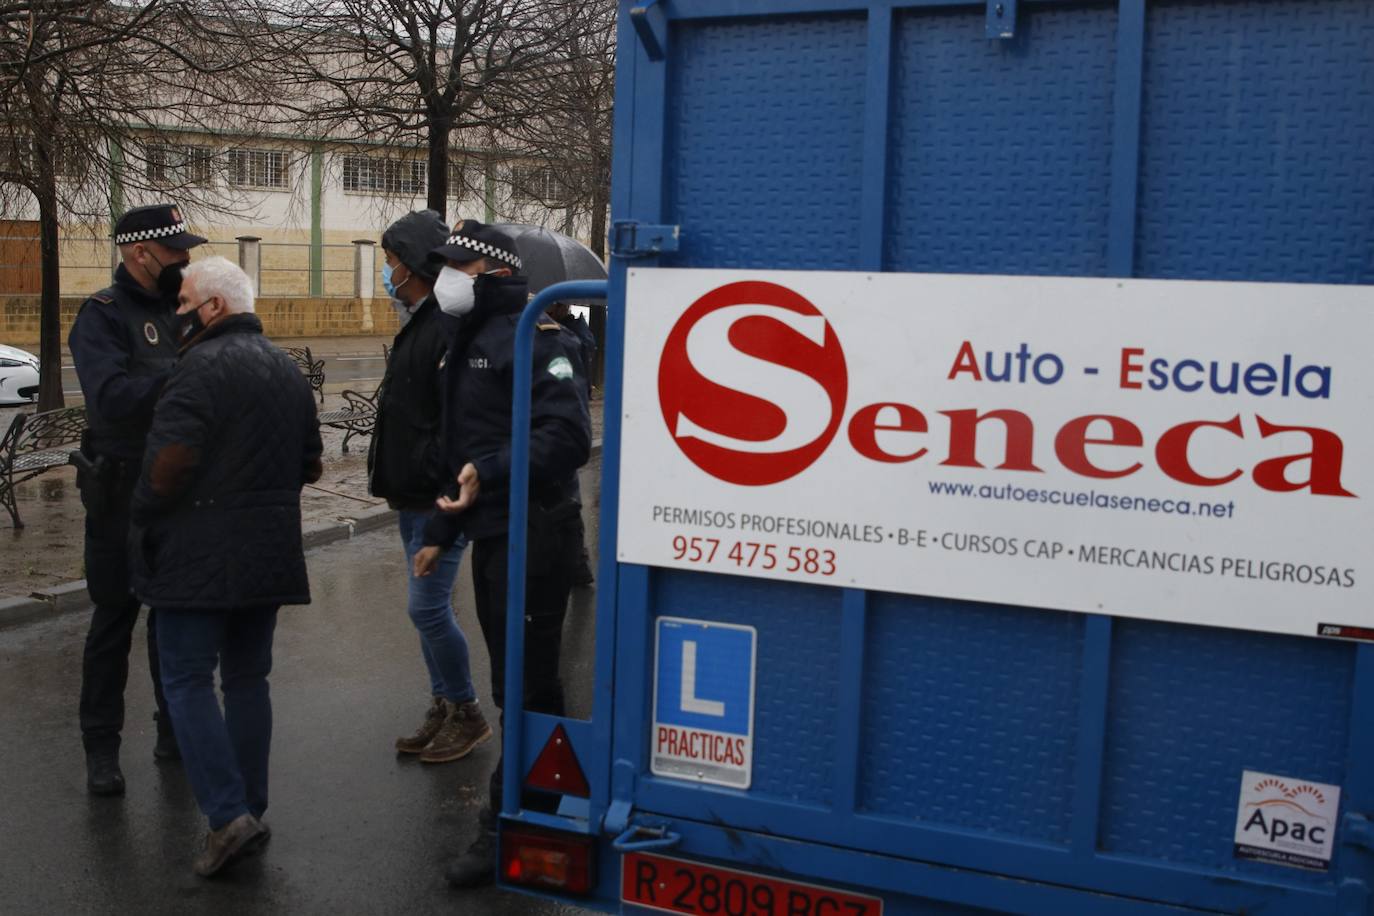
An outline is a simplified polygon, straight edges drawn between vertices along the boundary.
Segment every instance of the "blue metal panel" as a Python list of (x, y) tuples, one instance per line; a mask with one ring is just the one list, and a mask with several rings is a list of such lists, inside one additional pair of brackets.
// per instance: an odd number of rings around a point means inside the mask
[(1061, 843), (1069, 839), (1084, 616), (889, 595), (871, 597), (863, 729), (865, 771), (862, 776), (861, 809), (866, 812)]
[(1075, 854), (1082, 859), (1090, 859), (1097, 849), (1101, 807), (1102, 771), (1108, 710), (1108, 694), (1111, 648), (1114, 630), (1114, 619), (1104, 615), (1089, 615), (1085, 621), (1077, 744), (1075, 754), (1074, 793), (1072, 807), (1072, 843)]
[(868, 20), (867, 53), (867, 81), (865, 89), (864, 116), (862, 199), (860, 217), (860, 255), (857, 268), (877, 272), (882, 269), (884, 232), (889, 194), (887, 150), (889, 144), (893, 30), (894, 13), (890, 8), (878, 8), (871, 12)]
[(856, 267), (859, 259), (865, 86), (866, 82), (865, 19), (854, 16), (781, 20), (761, 29), (752, 23), (724, 22), (677, 27), (668, 114), (672, 155), (664, 166), (669, 181), (669, 222), (689, 224), (678, 254), (662, 259), (665, 265), (774, 268)]
[(1107, 250), (1108, 274), (1127, 278), (1133, 274), (1137, 216), (1145, 35), (1144, 31), (1146, 0), (1121, 0), (1118, 14), (1116, 48), (1116, 70), (1114, 82), (1110, 212)]
[(1356, 646), (1272, 635), (1118, 619), (1113, 657), (1102, 838), (1103, 850), (1300, 883), (1330, 883), (1333, 876), (1234, 860), (1232, 842), (1242, 771), (1246, 769), (1341, 785), (1345, 780)]
[[(865, 646), (868, 629), (867, 591), (846, 588), (843, 592), (840, 644), (839, 689), (834, 702), (838, 710), (863, 710), (864, 672), (867, 661)], [(864, 766), (862, 732), (863, 715), (842, 716), (837, 726), (837, 745), (835, 753), (835, 807), (841, 811), (856, 811), (859, 803), (860, 775)]]
[(1106, 273), (1116, 11), (1111, 7), (1021, 9), (1016, 38), (990, 42), (983, 37), (984, 6), (904, 12), (898, 15), (892, 111), (887, 269), (903, 271), (1102, 275)]
[(656, 615), (685, 617), (757, 627), (757, 675), (752, 796), (828, 804), (834, 795), (833, 770), (838, 722), (835, 698), (838, 693), (841, 591), (833, 588), (677, 571), (657, 571), (653, 577), (652, 608)]
[[(614, 747), (592, 784), (600, 792), (672, 818), (686, 853), (818, 881), (884, 889), (889, 913), (939, 911), (916, 895), (963, 907), (1053, 913), (1134, 911), (1143, 899), (1228, 912), (1368, 912), (1369, 850), (1344, 844), (1329, 876), (1234, 861), (1227, 842), (1244, 767), (1344, 784), (1343, 812), (1374, 809), (1373, 647), (890, 596), (614, 565), (625, 261), (613, 263), (598, 638), (597, 741), (605, 742), (610, 651), (615, 653)], [(682, 225), (683, 244), (672, 265), (1096, 274), (1374, 282), (1374, 98), (1372, 9), (1364, 0), (1121, 0), (1113, 4), (1026, 0), (1012, 41), (983, 40), (986, 0), (664, 0), (663, 62), (650, 61), (627, 23), (621, 30), (614, 217)], [(699, 787), (646, 775), (652, 618), (660, 613), (752, 624), (760, 629), (758, 740), (751, 791)], [(603, 893), (615, 894), (615, 856), (602, 858)], [(544, 722), (523, 729), (530, 757)]]
[(1374, 26), (1374, 4), (1364, 0), (1235, 0), (1182, 3), (1169, 0), (1149, 6), (1137, 271), (1142, 277), (1374, 283)]

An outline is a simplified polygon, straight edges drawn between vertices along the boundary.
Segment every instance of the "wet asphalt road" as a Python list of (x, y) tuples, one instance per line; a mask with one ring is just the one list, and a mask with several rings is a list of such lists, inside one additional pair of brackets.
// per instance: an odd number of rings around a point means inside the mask
[[(403, 561), (396, 531), (386, 529), (309, 554), (314, 604), (281, 610), (271, 682), (275, 716), (269, 821), (275, 833), (267, 852), (211, 882), (196, 878), (188, 867), (206, 829), (179, 766), (153, 763), (153, 705), (140, 622), (132, 655), (122, 762), (129, 790), (123, 799), (92, 799), (86, 793), (76, 711), (86, 614), (76, 613), (0, 632), (0, 913), (287, 913), (525, 914), (582, 912), (574, 908), (494, 890), (452, 892), (442, 880), (442, 867), (475, 835), (475, 818), (499, 744), (494, 739), (464, 761), (430, 767), (396, 756), (391, 741), (418, 724), (429, 699), (415, 631), (405, 614)], [(580, 588), (573, 595), (565, 637), (564, 675), (571, 712), (590, 709), (593, 592)], [(470, 578), (466, 558), (455, 594), (461, 624), (470, 641), (475, 683), (492, 723), (487, 658), (472, 610)]]

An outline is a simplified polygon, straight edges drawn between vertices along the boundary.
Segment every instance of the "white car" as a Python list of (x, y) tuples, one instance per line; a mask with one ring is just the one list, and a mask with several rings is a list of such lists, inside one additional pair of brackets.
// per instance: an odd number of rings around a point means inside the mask
[(23, 350), (7, 346), (0, 345), (0, 405), (26, 404), (36, 400), (38, 395), (39, 377), (39, 361), (37, 357)]

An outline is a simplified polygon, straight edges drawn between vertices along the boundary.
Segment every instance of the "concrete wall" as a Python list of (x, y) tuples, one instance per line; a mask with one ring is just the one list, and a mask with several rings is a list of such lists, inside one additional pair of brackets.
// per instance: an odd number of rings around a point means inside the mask
[[(267, 335), (272, 338), (353, 336), (362, 335), (394, 335), (399, 329), (398, 318), (388, 298), (375, 299), (284, 297), (259, 299), (256, 307)], [(0, 297), (0, 343), (36, 351), (39, 341), (39, 303), (37, 297)], [(83, 297), (62, 299), (62, 339), (65, 340)]]

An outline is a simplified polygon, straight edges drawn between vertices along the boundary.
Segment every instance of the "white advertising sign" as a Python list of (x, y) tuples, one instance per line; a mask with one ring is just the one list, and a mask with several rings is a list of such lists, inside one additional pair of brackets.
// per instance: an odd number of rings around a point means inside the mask
[(1303, 635), (1374, 640), (1374, 515), (1374, 287), (982, 276), (638, 269), (629, 274), (619, 533), (621, 562)]
[(1337, 830), (1340, 788), (1333, 785), (1297, 780), (1262, 772), (1243, 771), (1234, 840), (1236, 857), (1296, 867), (1323, 870), (1329, 869)]

